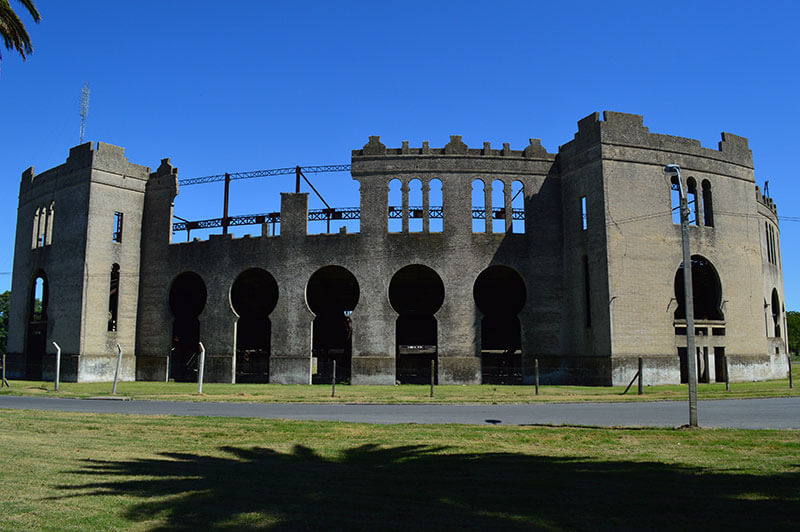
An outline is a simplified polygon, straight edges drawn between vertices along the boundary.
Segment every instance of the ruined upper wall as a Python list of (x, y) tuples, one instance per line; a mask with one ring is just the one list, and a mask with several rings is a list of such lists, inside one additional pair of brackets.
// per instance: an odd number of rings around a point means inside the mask
[(73, 183), (62, 181), (84, 169), (89, 168), (136, 179), (146, 181), (150, 172), (150, 168), (129, 162), (125, 155), (125, 148), (98, 141), (94, 146), (91, 141), (71, 148), (65, 163), (50, 169), (36, 176), (34, 168), (30, 167), (23, 172), (20, 185), (20, 198), (33, 190), (43, 187), (49, 189), (54, 187), (63, 188)]
[[(584, 152), (606, 145), (641, 149), (662, 153), (665, 161), (669, 158), (671, 163), (677, 162), (676, 155), (680, 155), (691, 161), (693, 166), (702, 165), (713, 169), (722, 174), (751, 174), (753, 167), (753, 157), (746, 138), (726, 132), (722, 132), (722, 138), (716, 150), (703, 147), (699, 140), (662, 134), (652, 133), (643, 124), (643, 115), (604, 111), (602, 121), (597, 111), (578, 122), (578, 130), (571, 141), (559, 147), (559, 157), (562, 168), (581, 163)], [(747, 170), (743, 173), (730, 170), (720, 165), (733, 165)]]
[(777, 207), (772, 197), (764, 196), (759, 186), (755, 186), (755, 192), (756, 200), (758, 203), (760, 205), (770, 213), (770, 216), (775, 224), (778, 225), (778, 218)]
[(500, 174), (534, 174), (543, 175), (548, 173), (555, 159), (555, 154), (549, 154), (541, 144), (540, 139), (529, 139), (529, 145), (523, 150), (512, 150), (509, 143), (504, 143), (502, 149), (492, 149), (490, 142), (484, 142), (483, 148), (469, 148), (459, 135), (452, 135), (450, 142), (442, 148), (431, 148), (426, 140), (420, 148), (410, 148), (408, 141), (403, 141), (401, 148), (388, 148), (380, 141), (380, 136), (370, 136), (369, 141), (361, 150), (352, 150), (352, 173), (354, 177), (373, 175), (383, 175), (433, 173), (439, 174), (456, 173), (499, 175)]

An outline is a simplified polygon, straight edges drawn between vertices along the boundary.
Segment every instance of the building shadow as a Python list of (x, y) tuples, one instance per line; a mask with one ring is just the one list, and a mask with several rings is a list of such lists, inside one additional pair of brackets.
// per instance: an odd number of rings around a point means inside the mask
[(372, 444), (346, 449), (334, 457), (324, 456), (312, 449), (297, 444), (289, 453), (265, 448), (222, 447), (223, 456), (173, 453), (126, 461), (85, 460), (78, 473), (92, 478), (85, 483), (59, 486), (65, 493), (57, 499), (103, 495), (132, 497), (137, 501), (124, 508), (123, 515), (132, 522), (156, 520), (163, 523), (154, 530), (602, 530), (607, 529), (690, 530), (729, 529), (795, 529), (800, 525), (796, 489), (800, 476), (797, 472), (768, 476), (712, 473), (701, 468), (621, 460), (600, 462), (583, 457), (558, 458), (516, 453), (451, 454), (447, 448), (424, 446), (380, 447)]

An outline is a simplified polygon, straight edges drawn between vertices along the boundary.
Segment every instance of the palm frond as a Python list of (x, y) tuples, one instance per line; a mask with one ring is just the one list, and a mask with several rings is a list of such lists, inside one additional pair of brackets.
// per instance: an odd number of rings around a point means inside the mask
[(20, 3), (25, 7), (33, 19), (37, 23), (41, 21), (41, 16), (32, 0), (16, 0)]
[[(19, 17), (10, 5), (9, 0), (0, 0), (0, 35), (3, 38), (5, 49), (15, 49), (25, 61), (27, 55), (33, 52), (32, 42), (25, 26)], [(17, 0), (30, 14), (34, 21), (38, 23), (41, 19), (41, 16), (32, 0)], [(0, 60), (3, 55), (0, 52)]]

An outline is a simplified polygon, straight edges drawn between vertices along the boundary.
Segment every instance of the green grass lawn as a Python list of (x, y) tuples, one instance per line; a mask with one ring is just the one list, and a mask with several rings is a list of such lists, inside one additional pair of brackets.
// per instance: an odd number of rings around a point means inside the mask
[(0, 530), (478, 530), (701, 530), (718, 529), (797, 530), (800, 525), (800, 431), (621, 429), (482, 426), (378, 425), (223, 418), (108, 415), (0, 410)]
[[(331, 398), (331, 387), (327, 385), (231, 384), (205, 383), (203, 387), (204, 395), (197, 395), (197, 383), (129, 382), (123, 382), (118, 384), (118, 395), (138, 399), (258, 402), (327, 402), (388, 403), (508, 403), (660, 400), (684, 399), (689, 394), (685, 385), (645, 386), (643, 396), (637, 396), (636, 384), (623, 396), (624, 387), (566, 386), (541, 386), (538, 397), (533, 386), (458, 385), (436, 386), (434, 396), (430, 398), (430, 387), (421, 385), (377, 386), (360, 386), (336, 385), (336, 397)], [(730, 391), (726, 391), (724, 383), (698, 384), (699, 399), (718, 399), (793, 396), (800, 396), (800, 364), (796, 364), (795, 373), (798, 377), (797, 387), (789, 389), (788, 379), (756, 382), (732, 382)], [(0, 394), (39, 395), (66, 397), (87, 397), (111, 395), (112, 383), (60, 383), (60, 392), (55, 392), (53, 382), (31, 381), (11, 381), (11, 389), (0, 389)]]

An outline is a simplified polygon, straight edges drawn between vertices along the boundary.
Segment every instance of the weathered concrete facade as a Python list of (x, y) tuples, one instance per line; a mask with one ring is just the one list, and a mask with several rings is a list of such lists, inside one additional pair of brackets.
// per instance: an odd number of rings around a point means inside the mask
[[(684, 376), (686, 336), (676, 278), (681, 263), (680, 226), (673, 223), (670, 185), (663, 176), (664, 164), (679, 164), (694, 196), (691, 247), (697, 272), (695, 301), (701, 380), (724, 380), (724, 361), (731, 380), (780, 378), (786, 375), (785, 313), (776, 206), (757, 189), (747, 139), (725, 133), (717, 151), (703, 147), (695, 140), (649, 133), (640, 116), (608, 112), (580, 120), (575, 138), (550, 155), (535, 138), (524, 150), (467, 147), (457, 135), (443, 148), (386, 148), (377, 136), (352, 154), (351, 177), (360, 183), (360, 232), (308, 235), (308, 196), (304, 193), (282, 193), (279, 236), (212, 235), (206, 240), (172, 243), (173, 202), (178, 192), (178, 172), (166, 158), (155, 172), (127, 162), (122, 149), (101, 143), (73, 148), (66, 163), (37, 176), (27, 169), (21, 182), (8, 349), (13, 376), (51, 375), (55, 339), (68, 357), (62, 378), (83, 381), (110, 379), (117, 342), (127, 347), (123, 377), (146, 380), (191, 379), (197, 339), (206, 345), (206, 380), (311, 383), (337, 359), (339, 377), (357, 384), (390, 384), (430, 379), (431, 366), (439, 383), (532, 382), (534, 360), (538, 359), (543, 383), (626, 384), (635, 372), (638, 356), (645, 359), (645, 383), (678, 383)], [(38, 315), (33, 304), (36, 279), (44, 279), (45, 309)], [(402, 203), (389, 204), (389, 186), (399, 179)], [(124, 214), (124, 238), (118, 239), (114, 219)], [(431, 203), (431, 190), (442, 186), (442, 205)], [(409, 199), (409, 190), (422, 190), (419, 206)], [(397, 232), (389, 231), (392, 214), (402, 222)]]

